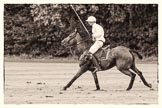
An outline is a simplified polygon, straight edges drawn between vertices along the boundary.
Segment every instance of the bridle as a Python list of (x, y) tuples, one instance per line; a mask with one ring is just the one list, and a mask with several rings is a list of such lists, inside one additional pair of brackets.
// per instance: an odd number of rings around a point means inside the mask
[[(76, 43), (69, 45), (67, 46), (69, 47), (77, 47), (75, 46), (79, 45), (84, 42), (88, 41), (90, 39), (90, 35), (88, 38), (80, 41), (75, 44)], [(73, 38), (71, 38), (67, 41), (68, 45), (72, 39), (76, 38), (78, 32), (76, 30), (75, 33), (72, 37)], [(75, 35), (75, 36), (74, 37), (74, 35)]]

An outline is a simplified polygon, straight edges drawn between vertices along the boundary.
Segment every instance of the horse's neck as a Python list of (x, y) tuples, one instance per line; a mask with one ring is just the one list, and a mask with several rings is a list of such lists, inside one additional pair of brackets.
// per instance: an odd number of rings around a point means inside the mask
[(83, 42), (79, 44), (78, 43), (77, 48), (80, 52), (81, 53), (85, 52), (84, 51), (89, 49), (89, 47), (88, 43), (84, 42)]
[(79, 43), (77, 46), (78, 53), (81, 55), (84, 51), (89, 49), (90, 45), (91, 44), (87, 41), (85, 40), (87, 39), (83, 39), (79, 34), (77, 38), (77, 43)]

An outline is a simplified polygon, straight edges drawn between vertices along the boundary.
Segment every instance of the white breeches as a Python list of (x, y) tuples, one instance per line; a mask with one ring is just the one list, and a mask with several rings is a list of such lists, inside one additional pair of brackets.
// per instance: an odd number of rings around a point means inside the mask
[(97, 50), (103, 46), (103, 42), (101, 41), (95, 41), (95, 42), (91, 47), (89, 50), (90, 53), (94, 54)]

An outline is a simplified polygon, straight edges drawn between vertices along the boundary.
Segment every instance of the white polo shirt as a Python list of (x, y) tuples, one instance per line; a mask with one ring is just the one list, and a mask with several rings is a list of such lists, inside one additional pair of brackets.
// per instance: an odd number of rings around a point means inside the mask
[(104, 33), (104, 31), (102, 27), (98, 24), (94, 23), (92, 26), (92, 34), (93, 32), (92, 37), (96, 38), (94, 39), (96, 40), (100, 40), (104, 42), (105, 42)]

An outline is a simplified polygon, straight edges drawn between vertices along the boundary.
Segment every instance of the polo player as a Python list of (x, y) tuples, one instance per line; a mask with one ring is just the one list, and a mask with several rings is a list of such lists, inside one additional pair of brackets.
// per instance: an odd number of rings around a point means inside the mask
[(87, 55), (90, 60), (92, 60), (92, 61), (96, 68), (96, 71), (101, 71), (102, 70), (101, 67), (94, 56), (93, 55), (94, 53), (98, 51), (98, 49), (102, 47), (105, 41), (104, 35), (104, 31), (103, 27), (96, 23), (96, 18), (93, 16), (89, 16), (87, 20), (86, 20), (91, 27), (92, 25), (92, 39), (94, 42), (94, 44), (90, 47), (88, 55)]

